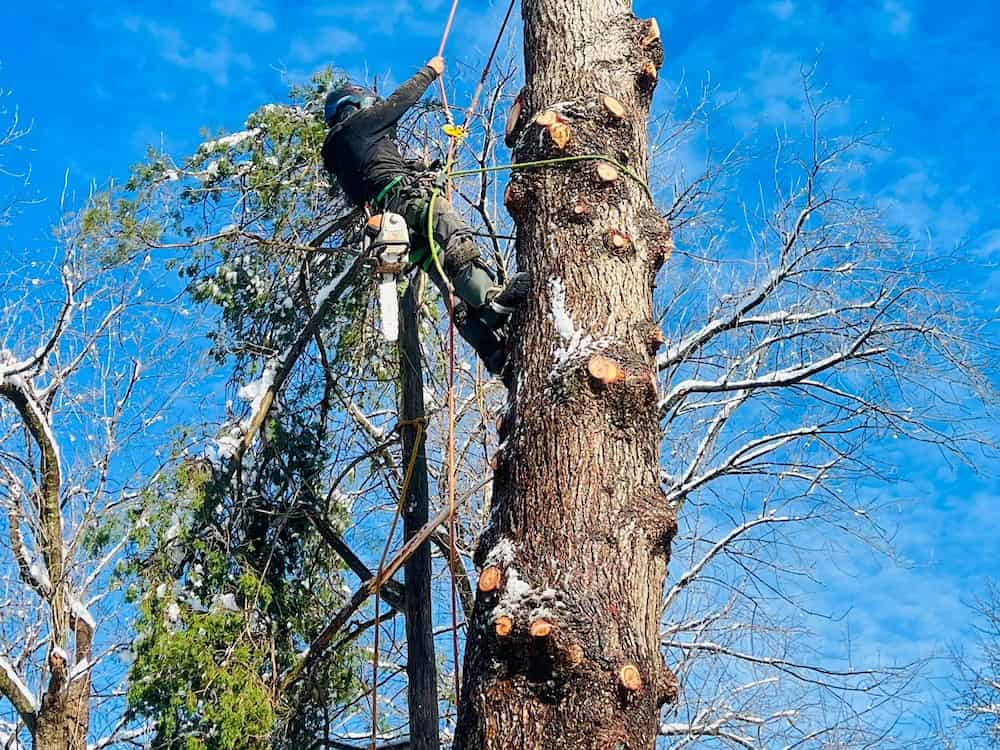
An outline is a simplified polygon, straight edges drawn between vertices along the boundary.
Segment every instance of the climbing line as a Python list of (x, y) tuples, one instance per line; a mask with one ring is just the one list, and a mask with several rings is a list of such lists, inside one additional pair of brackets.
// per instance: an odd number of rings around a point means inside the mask
[(392, 523), (380, 558), (374, 582), (374, 638), (372, 664), (373, 671), (372, 698), (372, 721), (371, 750), (377, 750), (378, 670), (380, 644), (380, 607), (384, 568), (391, 543), (409, 493), (409, 489), (415, 467), (424, 436), (426, 421), (425, 417), (416, 419), (399, 421), (396, 426), (396, 430), (409, 426), (416, 427), (416, 435), (404, 476)]
[(453, 0), (450, 11), (440, 43), (437, 55), (442, 57), (443, 55), (452, 26), (459, 2), (459, 0)]
[(635, 170), (616, 159), (605, 154), (598, 154), (576, 155), (524, 162), (453, 171), (450, 176), (454, 178), (479, 174), (504, 171), (513, 171), (585, 161), (602, 161), (610, 164), (640, 185), (644, 190), (651, 202), (655, 202), (652, 192), (647, 182)]
[(468, 126), (469, 122), (477, 107), (480, 96), (483, 90), (500, 44), (502, 40), (517, 0), (511, 0), (489, 56), (483, 70), (469, 106), (464, 118), (463, 129)]

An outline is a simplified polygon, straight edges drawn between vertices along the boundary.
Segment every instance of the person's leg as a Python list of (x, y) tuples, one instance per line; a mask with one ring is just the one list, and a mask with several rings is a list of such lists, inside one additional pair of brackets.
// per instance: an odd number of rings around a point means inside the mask
[[(466, 302), (457, 299), (452, 313), (455, 326), (462, 338), (474, 349), (488, 371), (498, 375), (506, 361), (506, 347), (493, 329), (481, 320), (479, 316), (474, 314)], [(433, 265), (428, 271), (428, 276), (439, 290), (445, 301), (451, 296), (447, 284)]]

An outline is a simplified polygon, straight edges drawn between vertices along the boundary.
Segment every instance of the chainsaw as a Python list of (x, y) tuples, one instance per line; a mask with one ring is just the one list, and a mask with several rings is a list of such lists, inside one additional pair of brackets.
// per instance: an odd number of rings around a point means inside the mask
[(388, 211), (369, 217), (365, 232), (365, 251), (375, 262), (375, 271), (378, 282), (378, 291), (380, 304), (381, 326), (384, 339), (388, 342), (397, 342), (399, 333), (399, 304), (397, 290), (397, 279), (406, 269), (410, 243), (408, 228), (402, 216)]

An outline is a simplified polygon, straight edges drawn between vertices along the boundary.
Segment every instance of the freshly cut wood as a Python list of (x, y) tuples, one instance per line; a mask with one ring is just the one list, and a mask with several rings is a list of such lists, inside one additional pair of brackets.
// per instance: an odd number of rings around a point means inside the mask
[(651, 61), (647, 61), (642, 67), (641, 71), (643, 78), (650, 82), (655, 81), (658, 77), (658, 71), (656, 65)]
[(501, 638), (509, 636), (513, 629), (513, 621), (511, 617), (505, 615), (496, 618), (494, 621), (494, 630), (496, 635)]
[(505, 142), (509, 148), (513, 146), (521, 116), (523, 109), (523, 91), (516, 96), (509, 111), (505, 126)]
[(660, 39), (661, 35), (657, 20), (655, 18), (651, 18), (646, 21), (646, 32), (640, 43), (641, 48), (648, 48)]
[(619, 120), (623, 119), (626, 113), (624, 105), (618, 100), (613, 97), (605, 95), (600, 98), (605, 109), (614, 119)]
[(530, 633), (533, 638), (545, 638), (551, 635), (555, 628), (553, 623), (545, 619), (537, 619), (530, 624)]
[(590, 214), (592, 210), (590, 206), (585, 202), (581, 200), (576, 203), (573, 208), (573, 214), (578, 217), (582, 217), (586, 216)]
[(614, 361), (601, 355), (595, 355), (590, 358), (587, 366), (588, 372), (593, 379), (606, 385), (622, 382), (627, 376), (620, 366)]
[(541, 127), (548, 127), (560, 121), (558, 113), (553, 110), (545, 110), (537, 115), (535, 118), (535, 123)]
[(642, 685), (642, 680), (640, 671), (636, 665), (631, 663), (626, 663), (619, 669), (619, 680), (622, 687), (631, 692), (635, 692), (641, 689)]
[(608, 232), (606, 240), (609, 248), (615, 251), (620, 251), (628, 248), (631, 244), (631, 240), (629, 236), (620, 230), (613, 229)]
[(479, 578), (478, 587), (479, 591), (483, 593), (490, 593), (496, 591), (499, 587), (503, 578), (503, 573), (501, 569), (496, 566), (487, 566), (482, 572)]
[(596, 175), (598, 180), (603, 183), (611, 183), (617, 181), (619, 177), (619, 172), (615, 166), (607, 162), (599, 162), (596, 168)]
[(561, 150), (565, 148), (571, 138), (572, 132), (570, 126), (562, 122), (556, 122), (548, 127), (548, 133), (554, 144)]

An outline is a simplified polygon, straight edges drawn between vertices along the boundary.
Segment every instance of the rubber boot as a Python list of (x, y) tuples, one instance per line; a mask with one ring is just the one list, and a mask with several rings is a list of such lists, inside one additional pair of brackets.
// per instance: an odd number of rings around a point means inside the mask
[(506, 286), (502, 288), (496, 285), (493, 278), (486, 270), (476, 263), (471, 263), (458, 272), (452, 280), (456, 295), (470, 306), (470, 314), (481, 319), (486, 325), (495, 330), (503, 326), (515, 308), (524, 302), (530, 289), (530, 274), (523, 272), (514, 274)]
[(506, 362), (507, 356), (506, 347), (495, 331), (485, 324), (479, 317), (475, 316), (473, 312), (465, 302), (460, 302), (455, 306), (454, 313), (455, 326), (462, 338), (472, 346), (488, 371), (495, 375), (501, 372)]

